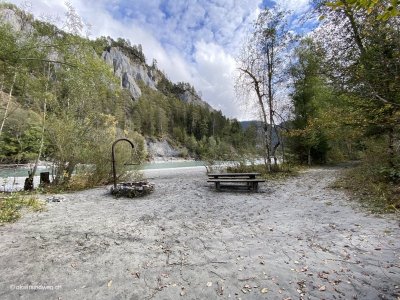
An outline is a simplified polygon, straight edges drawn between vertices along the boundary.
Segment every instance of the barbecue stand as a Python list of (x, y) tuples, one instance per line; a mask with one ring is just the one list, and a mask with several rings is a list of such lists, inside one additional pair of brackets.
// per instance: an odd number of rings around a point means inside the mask
[(118, 142), (122, 141), (126, 141), (131, 145), (133, 150), (135, 148), (134, 144), (128, 139), (122, 138), (115, 141), (112, 145), (112, 162), (113, 182), (113, 186), (111, 189), (111, 194), (120, 197), (122, 196), (131, 198), (143, 196), (149, 194), (154, 191), (154, 184), (150, 183), (146, 181), (126, 182), (121, 183), (117, 184), (116, 168), (115, 159), (115, 146)]

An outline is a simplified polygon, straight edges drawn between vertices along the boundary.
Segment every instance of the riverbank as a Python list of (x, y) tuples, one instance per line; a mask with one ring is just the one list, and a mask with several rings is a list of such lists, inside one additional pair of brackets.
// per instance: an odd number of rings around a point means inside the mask
[[(0, 192), (10, 192), (23, 190), (25, 180), (28, 176), (28, 173), (32, 166), (31, 164), (26, 164), (24, 165), (11, 165), (14, 167), (8, 167), (9, 165), (3, 165), (0, 169)], [(162, 170), (164, 169), (169, 170), (185, 168), (202, 167), (204, 168), (204, 162), (200, 161), (163, 157), (144, 164), (141, 167), (145, 175), (150, 170)], [(44, 162), (38, 167), (37, 176), (34, 177), (34, 187), (38, 187), (40, 183), (40, 179), (39, 172), (52, 172), (51, 165)], [(166, 174), (166, 172), (161, 171), (161, 173)]]
[(400, 230), (398, 221), (389, 216), (383, 217), (370, 215), (351, 203), (343, 191), (329, 188), (340, 170), (335, 168), (308, 169), (297, 177), (278, 182), (265, 182), (258, 193), (216, 192), (206, 182), (205, 168), (196, 167), (177, 170), (151, 171), (145, 175), (157, 186), (155, 192), (143, 198), (134, 199), (112, 198), (107, 187), (57, 196), (60, 202), (49, 202), (45, 212), (27, 214), (17, 222), (0, 227), (0, 299), (40, 299), (47, 298), (78, 299), (82, 298), (185, 299), (221, 298), (244, 299), (397, 299), (400, 295)]

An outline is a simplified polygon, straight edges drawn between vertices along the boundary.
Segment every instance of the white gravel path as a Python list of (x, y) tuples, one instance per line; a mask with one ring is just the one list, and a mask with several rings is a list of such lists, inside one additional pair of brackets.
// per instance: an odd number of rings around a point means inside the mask
[(392, 216), (373, 216), (354, 206), (342, 191), (328, 188), (340, 170), (333, 168), (312, 169), (295, 178), (280, 182), (268, 182), (262, 185), (259, 193), (235, 192), (216, 192), (207, 184), (204, 168), (187, 168), (178, 170), (147, 171), (146, 176), (157, 185), (154, 194), (138, 199), (116, 199), (109, 195), (108, 187), (61, 195), (65, 201), (48, 203), (46, 212), (25, 214), (19, 221), (0, 227), (0, 299), (240, 299), (400, 299), (400, 235), (399, 221)]

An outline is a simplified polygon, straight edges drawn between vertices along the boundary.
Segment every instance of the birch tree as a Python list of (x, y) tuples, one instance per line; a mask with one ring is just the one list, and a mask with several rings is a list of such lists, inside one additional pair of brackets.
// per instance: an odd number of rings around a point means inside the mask
[(265, 164), (268, 171), (272, 171), (272, 162), (271, 157), (274, 157), (276, 164), (276, 151), (280, 144), (279, 137), (277, 143), (273, 143), (273, 134), (277, 129), (275, 123), (277, 119), (277, 100), (276, 93), (284, 79), (286, 66), (286, 60), (289, 48), (294, 40), (294, 36), (289, 30), (288, 25), (286, 21), (287, 13), (279, 10), (264, 9), (259, 15), (254, 25), (253, 30), (246, 43), (245, 43), (237, 60), (239, 75), (236, 81), (236, 91), (241, 97), (245, 97), (244, 101), (251, 101), (252, 98), (256, 103), (260, 117), (264, 124), (263, 129), (265, 140)]

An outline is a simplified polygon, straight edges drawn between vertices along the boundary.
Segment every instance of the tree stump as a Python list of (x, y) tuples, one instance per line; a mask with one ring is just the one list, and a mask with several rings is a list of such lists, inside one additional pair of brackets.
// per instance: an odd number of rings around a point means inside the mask
[(50, 172), (41, 172), (40, 175), (40, 186), (44, 186), (50, 184), (50, 176), (49, 178)]
[(24, 186), (24, 190), (27, 191), (32, 191), (33, 189), (33, 177), (29, 176), (29, 177), (25, 179)]

